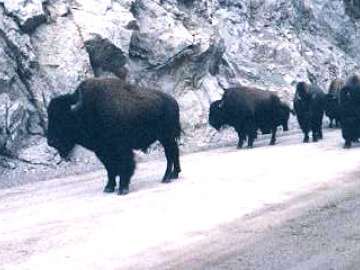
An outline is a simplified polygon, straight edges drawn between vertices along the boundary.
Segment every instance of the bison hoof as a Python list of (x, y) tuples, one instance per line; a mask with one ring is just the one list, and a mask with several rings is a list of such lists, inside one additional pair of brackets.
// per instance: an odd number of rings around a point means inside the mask
[(119, 188), (118, 193), (118, 195), (127, 195), (129, 192), (129, 188)]
[(115, 188), (112, 186), (107, 186), (105, 187), (103, 192), (106, 193), (111, 193), (115, 191)]
[(351, 148), (351, 142), (345, 142), (343, 149), (344, 148), (345, 149), (347, 149)]
[(171, 179), (178, 179), (179, 173), (180, 172), (175, 172), (175, 170), (172, 174)]
[(170, 183), (171, 182), (171, 178), (164, 178), (162, 181), (162, 183)]
[(308, 143), (309, 142), (309, 138), (304, 138), (303, 141), (303, 143)]

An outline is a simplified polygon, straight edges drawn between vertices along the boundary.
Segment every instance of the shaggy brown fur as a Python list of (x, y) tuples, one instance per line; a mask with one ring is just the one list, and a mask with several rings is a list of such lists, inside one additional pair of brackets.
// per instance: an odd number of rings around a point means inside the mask
[(105, 188), (104, 192), (113, 192), (116, 184), (115, 179), (119, 175), (120, 181), (119, 194), (126, 194), (128, 191), (130, 179), (134, 171), (135, 165), (133, 153), (133, 149), (140, 149), (145, 150), (153, 143), (158, 140), (164, 147), (167, 160), (167, 168), (162, 182), (169, 182), (172, 178), (177, 178), (180, 171), (179, 154), (177, 139), (180, 135), (179, 110), (176, 100), (170, 96), (160, 91), (139, 88), (135, 86), (127, 84), (120, 80), (107, 78), (108, 79), (90, 79), (81, 83), (73, 94), (61, 96), (51, 100), (48, 110), (49, 121), (48, 132), (48, 144), (56, 148), (63, 157), (68, 156), (74, 146), (78, 144), (94, 152), (104, 165), (108, 173), (108, 182)]
[(317, 141), (323, 137), (322, 132), (322, 121), (324, 113), (325, 107), (325, 95), (321, 89), (315, 85), (313, 85), (303, 82), (299, 82), (296, 87), (296, 90), (294, 100), (294, 108), (297, 118), (300, 127), (304, 134), (303, 142), (309, 142), (309, 132), (312, 132), (313, 141)]
[(264, 133), (272, 133), (270, 144), (275, 145), (277, 125), (283, 125), (285, 131), (287, 128), (287, 123), (290, 113), (290, 109), (280, 102), (280, 100), (277, 95), (272, 92), (249, 87), (242, 86), (237, 88), (227, 89), (224, 94), (221, 100), (216, 101), (211, 104), (210, 107), (209, 121), (210, 125), (219, 130), (222, 126), (227, 125), (233, 126), (237, 132), (239, 137), (238, 148), (242, 147), (244, 141), (248, 136), (248, 147), (252, 147), (254, 139), (257, 137), (257, 130), (259, 129)]

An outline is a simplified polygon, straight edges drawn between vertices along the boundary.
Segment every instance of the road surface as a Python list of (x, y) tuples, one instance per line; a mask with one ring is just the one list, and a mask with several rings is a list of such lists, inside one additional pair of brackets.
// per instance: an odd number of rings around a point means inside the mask
[(236, 150), (235, 146), (181, 156), (182, 172), (179, 179), (169, 184), (161, 184), (160, 180), (165, 170), (165, 159), (138, 164), (130, 189), (130, 195), (102, 194), (105, 178), (105, 170), (78, 176), (56, 179), (0, 190), (0, 269), (210, 269), (360, 269), (360, 143), (349, 150), (342, 149), (343, 142), (339, 130), (326, 130), (323, 142), (303, 144), (301, 134), (279, 137), (275, 146), (267, 146), (268, 140), (258, 140), (253, 149)]

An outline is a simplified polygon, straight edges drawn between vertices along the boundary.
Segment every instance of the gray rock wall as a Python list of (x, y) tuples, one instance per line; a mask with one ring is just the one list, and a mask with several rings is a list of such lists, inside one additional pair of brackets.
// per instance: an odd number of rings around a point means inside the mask
[[(184, 130), (183, 148), (194, 149), (227, 138), (228, 133), (218, 134), (207, 124), (209, 103), (221, 97), (222, 88), (241, 83), (278, 91), (284, 100), (291, 101), (295, 81), (301, 80), (317, 82), (325, 90), (334, 77), (344, 77), (353, 72), (357, 72), (360, 58), (357, 50), (360, 46), (360, 2), (351, 0), (172, 0), (20, 0), (0, 0), (0, 155), (14, 157), (34, 163), (49, 162), (54, 158), (54, 153), (46, 147), (44, 136), (47, 122), (46, 107), (52, 97), (73, 91), (81, 80), (95, 76), (117, 76), (145, 86), (158, 88), (175, 96), (180, 104), (182, 125)], [(33, 148), (37, 155), (31, 155)]]

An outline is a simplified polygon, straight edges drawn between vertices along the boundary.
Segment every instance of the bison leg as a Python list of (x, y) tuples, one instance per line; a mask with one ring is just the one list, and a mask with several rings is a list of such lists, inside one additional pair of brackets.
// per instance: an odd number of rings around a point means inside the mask
[(316, 142), (321, 139), (323, 138), (321, 125), (319, 126), (317, 126), (312, 132), (313, 141)]
[(270, 141), (270, 145), (275, 145), (276, 140), (276, 136), (277, 128), (276, 126), (272, 128), (272, 136)]
[(246, 139), (246, 135), (245, 133), (241, 131), (237, 131), (238, 135), (238, 141), (237, 148), (240, 149), (242, 148), (243, 144)]
[(254, 141), (256, 137), (256, 129), (257, 128), (253, 129), (254, 128), (250, 129), (250, 131), (248, 135), (248, 148), (252, 148), (253, 146)]
[[(165, 154), (167, 161), (167, 167), (164, 176), (162, 180), (162, 183), (167, 183), (171, 182), (172, 179), (177, 178), (178, 174), (180, 171), (180, 165), (178, 159), (178, 147), (176, 142), (175, 139), (170, 139), (172, 140), (161, 141), (161, 144), (164, 146)], [(173, 168), (176, 163), (176, 167), (174, 171), (173, 172)]]
[(108, 181), (104, 189), (104, 193), (111, 193), (115, 191), (116, 181), (116, 174), (111, 170), (107, 169), (108, 177)]
[(342, 124), (342, 130), (341, 128), (342, 133), (342, 137), (343, 137), (345, 141), (344, 148), (349, 148), (351, 147), (352, 141), (355, 137), (353, 134), (354, 134), (354, 130), (353, 132), (351, 124), (354, 124), (354, 122), (350, 121), (344, 121)]
[(179, 150), (177, 142), (176, 145), (174, 147), (174, 170), (172, 176), (173, 179), (177, 179), (179, 174), (181, 171), (179, 155)]
[(346, 149), (347, 149), (351, 148), (351, 144), (352, 144), (351, 140), (346, 140), (343, 148)]
[(252, 148), (253, 147), (254, 139), (255, 141), (255, 136), (252, 134), (251, 133), (248, 137), (248, 148)]
[(309, 141), (309, 136), (307, 132), (305, 134), (304, 132), (304, 137), (303, 141), (304, 143), (308, 143)]
[(289, 131), (288, 124), (287, 122), (286, 122), (282, 124), (283, 129), (284, 133), (285, 131)]
[(340, 121), (337, 117), (335, 120), (335, 125), (338, 129), (340, 126)]
[(322, 129), (320, 126), (319, 133), (319, 139), (323, 139), (323, 136)]
[(111, 159), (107, 153), (108, 152), (102, 152), (98, 151), (100, 152), (96, 152), (97, 157), (98, 157), (105, 167), (106, 171), (107, 171), (108, 179), (107, 183), (104, 189), (104, 193), (111, 193), (115, 191), (116, 183), (116, 177), (117, 175), (116, 168), (111, 160)]
[(318, 141), (320, 136), (319, 135), (319, 131), (317, 130), (313, 130), (312, 133), (312, 138), (313, 142), (317, 142)]
[(129, 188), (130, 180), (134, 172), (135, 168), (135, 164), (133, 150), (128, 150), (130, 151), (123, 152), (121, 155), (119, 165), (120, 184), (119, 185), (118, 195), (125, 195), (129, 193)]

